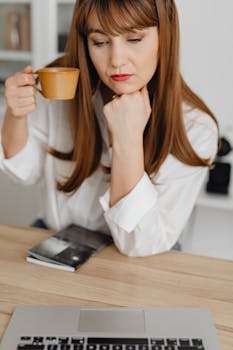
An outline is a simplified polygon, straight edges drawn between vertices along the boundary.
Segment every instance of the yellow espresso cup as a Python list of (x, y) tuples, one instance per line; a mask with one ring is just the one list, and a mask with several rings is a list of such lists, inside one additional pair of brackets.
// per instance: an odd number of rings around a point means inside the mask
[(33, 74), (38, 75), (38, 79), (40, 83), (41, 89), (35, 87), (37, 91), (41, 93), (44, 98), (59, 100), (63, 100), (74, 99), (78, 82), (80, 70), (78, 68), (66, 67), (46, 67), (38, 70), (32, 73)]

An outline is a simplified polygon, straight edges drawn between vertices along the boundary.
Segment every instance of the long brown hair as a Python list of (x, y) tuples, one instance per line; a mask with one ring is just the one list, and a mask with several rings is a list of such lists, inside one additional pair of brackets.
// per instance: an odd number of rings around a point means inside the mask
[(49, 151), (56, 157), (65, 160), (72, 160), (74, 164), (73, 173), (62, 183), (57, 184), (58, 189), (68, 193), (77, 190), (85, 179), (89, 176), (99, 167), (102, 150), (102, 140), (100, 131), (94, 111), (92, 100), (92, 95), (96, 88), (98, 81), (98, 76), (90, 59), (87, 46), (88, 20), (93, 11), (97, 14), (98, 20), (105, 31), (111, 34), (120, 34), (135, 28), (140, 29), (152, 26), (158, 26), (159, 32), (159, 61), (157, 69), (149, 85), (149, 89), (151, 97), (152, 113), (144, 132), (144, 151), (145, 169), (149, 175), (155, 175), (166, 158), (170, 154), (174, 155), (179, 161), (191, 166), (211, 166), (209, 159), (202, 159), (194, 151), (188, 139), (183, 121), (182, 108), (182, 103), (186, 102), (193, 108), (197, 108), (205, 112), (217, 122), (213, 114), (205, 104), (188, 86), (184, 81), (180, 73), (179, 60), (179, 27), (177, 11), (174, 0), (77, 0), (75, 5), (72, 22), (64, 57), (59, 59), (56, 64), (80, 68), (80, 79), (75, 99), (71, 103), (71, 118), (70, 123), (73, 139), (73, 148), (68, 154), (54, 149)]

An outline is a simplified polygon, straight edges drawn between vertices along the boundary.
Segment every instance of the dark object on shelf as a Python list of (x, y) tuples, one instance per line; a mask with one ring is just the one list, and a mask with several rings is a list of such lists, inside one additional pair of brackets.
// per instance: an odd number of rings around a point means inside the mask
[(58, 34), (58, 52), (64, 52), (68, 36), (66, 33), (62, 33)]
[(209, 178), (206, 187), (206, 191), (209, 193), (228, 194), (230, 185), (231, 171), (231, 164), (227, 162), (222, 161), (223, 158), (231, 152), (232, 148), (230, 143), (225, 137), (221, 137), (220, 142), (220, 146), (216, 159), (214, 163), (214, 168), (209, 170)]
[(214, 164), (214, 168), (209, 171), (209, 178), (206, 189), (207, 193), (211, 193), (228, 194), (230, 181), (231, 168), (231, 164), (229, 163), (215, 162)]
[(221, 137), (220, 142), (220, 148), (217, 155), (220, 157), (223, 156), (227, 155), (232, 149), (230, 142), (224, 137)]

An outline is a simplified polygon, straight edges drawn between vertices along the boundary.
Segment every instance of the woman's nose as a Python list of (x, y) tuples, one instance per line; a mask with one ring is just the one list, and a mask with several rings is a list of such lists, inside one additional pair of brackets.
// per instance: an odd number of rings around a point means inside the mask
[(126, 48), (124, 48), (122, 44), (118, 42), (116, 42), (112, 44), (110, 56), (110, 62), (112, 66), (112, 67), (117, 68), (122, 66), (126, 64), (127, 58)]

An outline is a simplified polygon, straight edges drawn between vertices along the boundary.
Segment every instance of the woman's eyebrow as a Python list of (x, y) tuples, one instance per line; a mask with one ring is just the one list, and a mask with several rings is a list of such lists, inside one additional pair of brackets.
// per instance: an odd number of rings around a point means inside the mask
[[(91, 35), (91, 34), (95, 33), (107, 36), (110, 35), (102, 29), (98, 28), (89, 28), (87, 32), (87, 36)], [(128, 33), (133, 33), (137, 34), (138, 32), (145, 31), (144, 27), (143, 29), (138, 29), (134, 27), (129, 27), (127, 31), (125, 32)]]
[(87, 35), (89, 35), (93, 33), (99, 33), (97, 34), (107, 35), (107, 33), (100, 29), (90, 28), (87, 33)]

